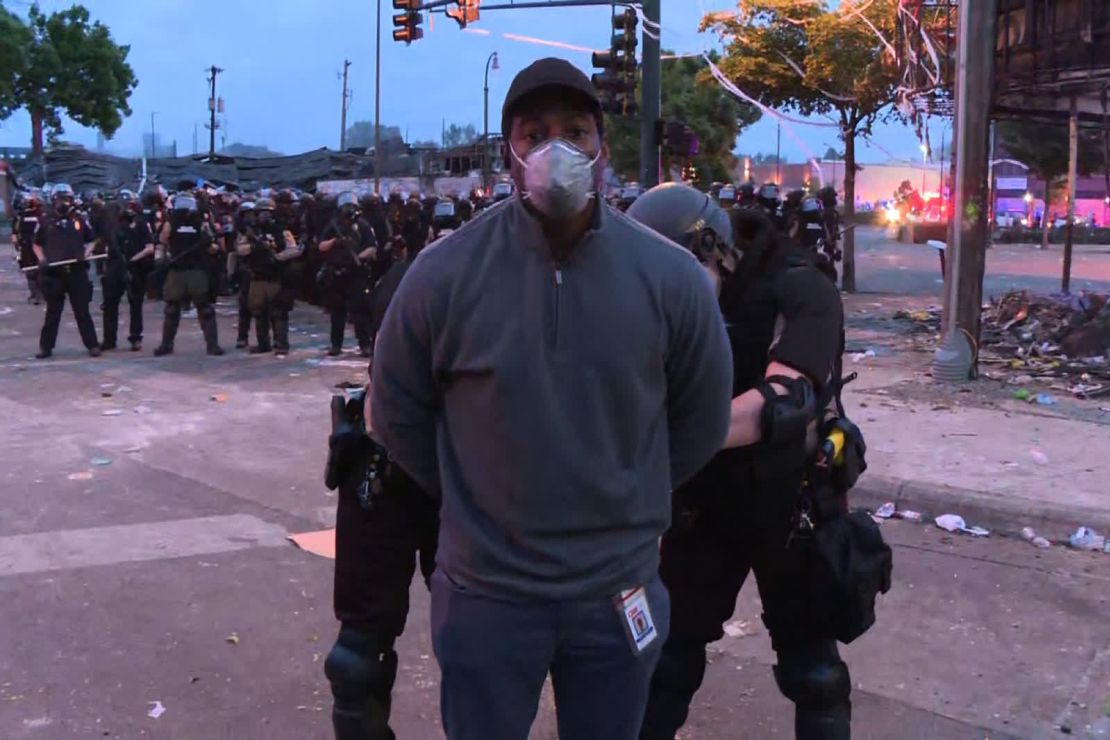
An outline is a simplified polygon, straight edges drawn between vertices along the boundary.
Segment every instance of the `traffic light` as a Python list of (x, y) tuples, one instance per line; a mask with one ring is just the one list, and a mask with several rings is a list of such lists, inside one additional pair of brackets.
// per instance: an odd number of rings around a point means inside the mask
[(459, 23), (460, 28), (465, 29), (468, 24), (475, 22), (479, 20), (479, 7), (481, 0), (455, 0), (458, 6), (457, 8), (445, 10), (445, 14)]
[(393, 15), (392, 21), (394, 26), (393, 35), (394, 41), (403, 42), (408, 44), (423, 37), (423, 31), (420, 27), (423, 15), (416, 9), (420, 7), (422, 0), (393, 0), (393, 8), (404, 12)]
[(613, 34), (609, 51), (595, 52), (592, 56), (592, 65), (602, 71), (592, 76), (591, 81), (598, 91), (603, 111), (615, 115), (634, 116), (637, 109), (635, 94), (637, 83), (637, 64), (635, 54), (637, 43), (637, 31), (638, 17), (635, 10), (627, 7), (623, 12), (612, 15)]
[(687, 124), (677, 120), (671, 120), (662, 124), (662, 133), (661, 140), (664, 152), (673, 157), (681, 159), (689, 159), (698, 155), (700, 142), (698, 136)]

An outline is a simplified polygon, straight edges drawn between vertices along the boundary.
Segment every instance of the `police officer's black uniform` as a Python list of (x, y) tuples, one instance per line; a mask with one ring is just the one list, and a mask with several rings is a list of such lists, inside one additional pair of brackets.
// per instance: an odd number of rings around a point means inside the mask
[[(99, 356), (100, 352), (95, 329), (89, 308), (92, 297), (93, 287), (88, 274), (88, 264), (85, 259), (86, 247), (93, 242), (94, 236), (89, 224), (74, 211), (72, 191), (56, 192), (53, 197), (53, 212), (42, 220), (34, 238), (34, 244), (42, 250), (43, 259), (39, 266), (40, 285), (47, 304), (45, 319), (40, 336), (40, 351), (36, 357), (42, 359), (50, 357), (54, 348), (65, 302), (68, 297), (83, 343), (91, 356)], [(70, 264), (51, 266), (55, 263), (76, 260)]]
[(223, 355), (223, 350), (219, 347), (215, 311), (210, 301), (207, 268), (207, 252), (211, 246), (213, 235), (198, 213), (195, 201), (191, 196), (179, 195), (174, 198), (168, 226), (168, 266), (163, 291), (165, 307), (162, 342), (155, 350), (155, 356), (163, 356), (173, 352), (175, 339), (180, 322), (183, 301), (190, 299), (195, 306), (209, 355)]
[(370, 270), (371, 266), (364, 263), (357, 255), (369, 247), (378, 246), (372, 227), (352, 210), (353, 204), (345, 205), (341, 203), (340, 211), (319, 238), (322, 243), (336, 238), (335, 245), (323, 255), (322, 288), (325, 308), (329, 311), (331, 320), (329, 354), (334, 356), (340, 354), (348, 317), (353, 320), (357, 341), (364, 356), (370, 355), (369, 315), (372, 284)]
[[(17, 262), (22, 271), (34, 267), (39, 263), (32, 246), (41, 221), (45, 216), (41, 203), (35, 195), (20, 204), (17, 212), (12, 235), (17, 254)], [(29, 293), (28, 301), (34, 305), (40, 305), (43, 300), (39, 277), (36, 270), (30, 270), (25, 273)]]
[(116, 349), (119, 318), (119, 308), (122, 298), (126, 295), (129, 307), (129, 333), (127, 338), (132, 351), (140, 351), (143, 334), (143, 301), (146, 293), (148, 280), (154, 266), (154, 255), (150, 254), (136, 261), (135, 257), (155, 242), (145, 220), (139, 217), (135, 207), (128, 204), (121, 215), (121, 222), (115, 233), (114, 242), (108, 244), (108, 254), (102, 278), (103, 302), (103, 349)]
[[(334, 465), (337, 477), (329, 485), (338, 485), (334, 595), (335, 614), (342, 627), (324, 666), (334, 697), (333, 720), (337, 740), (392, 740), (394, 734), (388, 726), (392, 690), (398, 666), (394, 643), (404, 630), (408, 614), (410, 585), (418, 565), (427, 586), (434, 568), (438, 529), (438, 508), (400, 468), (388, 464), (388, 454), (366, 437), (362, 421), (362, 399), (347, 402), (345, 421), (330, 440), (329, 476)], [(375, 290), (371, 322), (378, 325), (407, 267), (407, 260), (395, 263)]]
[[(812, 623), (807, 551), (789, 545), (798, 523), (799, 504), (808, 455), (805, 431), (789, 439), (722, 451), (690, 481), (675, 492), (674, 523), (662, 539), (660, 572), (671, 596), (671, 629), (652, 683), (640, 740), (672, 740), (686, 719), (692, 699), (704, 678), (706, 645), (723, 637), (723, 625), (732, 616), (738, 594), (750, 571), (755, 573), (767, 626), (778, 660), (774, 673), (781, 692), (796, 704), (796, 736), (802, 740), (850, 737), (850, 677), (833, 637), (819, 634)], [(763, 384), (769, 362), (776, 361), (810, 377), (817, 395), (821, 395), (835, 375), (842, 344), (842, 307), (835, 286), (793, 245), (774, 234), (768, 219), (752, 210), (738, 210), (737, 243), (746, 252), (735, 273), (723, 277), (719, 302), (729, 332), (734, 362), (734, 397)], [(666, 209), (647, 193), (628, 214), (643, 221), (642, 213)]]

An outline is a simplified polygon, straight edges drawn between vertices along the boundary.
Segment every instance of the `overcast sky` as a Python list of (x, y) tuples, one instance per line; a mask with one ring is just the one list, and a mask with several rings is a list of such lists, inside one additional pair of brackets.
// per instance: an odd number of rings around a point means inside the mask
[[(353, 93), (349, 121), (374, 119), (374, 0), (193, 0), (184, 3), (167, 0), (84, 0), (93, 17), (108, 25), (117, 43), (131, 45), (129, 60), (140, 82), (131, 99), (132, 114), (109, 144), (110, 149), (138, 153), (153, 111), (160, 141), (177, 140), (179, 154), (192, 153), (194, 125), (203, 151), (207, 149), (206, 68), (214, 63), (225, 70), (218, 78), (218, 95), (225, 99), (229, 141), (264, 145), (283, 153), (295, 153), (323, 146), (338, 147), (341, 85), (338, 75), (345, 57), (351, 60), (350, 83)], [(382, 122), (406, 130), (410, 140), (439, 140), (442, 122), (472, 123), (481, 131), (483, 119), (482, 76), (488, 54), (498, 51), (502, 69), (490, 74), (490, 130), (500, 129), (500, 105), (513, 74), (535, 59), (550, 55), (562, 56), (590, 72), (590, 53), (509, 39), (504, 34), (532, 37), (590, 49), (608, 47), (609, 7), (486, 11), (474, 31), (461, 32), (455, 23), (437, 14), (431, 25), (425, 19), (425, 38), (407, 47), (391, 41), (392, 0), (382, 0)], [(733, 0), (662, 0), (663, 46), (687, 53), (712, 48), (716, 39), (696, 32), (702, 12), (734, 8)], [(882, 126), (873, 138), (883, 148), (861, 147), (862, 161), (883, 161), (891, 154), (916, 161), (920, 154), (913, 132), (903, 126)], [(776, 151), (776, 124), (766, 117), (741, 135), (737, 150), (748, 153)], [(30, 121), (23, 111), (0, 123), (0, 145), (27, 146), (30, 139)], [(790, 127), (815, 156), (822, 156), (828, 146), (839, 146), (833, 130), (798, 125)], [(93, 147), (96, 133), (67, 121), (65, 138)], [(802, 161), (806, 155), (787, 130), (783, 132), (781, 153), (791, 161)], [(46, 13), (70, 6), (68, 0), (39, 0)], [(6, 7), (25, 13), (26, 0), (5, 0)]]

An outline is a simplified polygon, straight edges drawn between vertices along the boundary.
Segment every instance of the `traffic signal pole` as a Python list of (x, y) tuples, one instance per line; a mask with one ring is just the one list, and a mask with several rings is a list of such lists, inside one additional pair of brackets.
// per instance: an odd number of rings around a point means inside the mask
[(643, 0), (642, 47), (642, 75), (640, 177), (640, 184), (646, 190), (658, 184), (660, 179), (660, 146), (657, 122), (661, 115), (661, 99), (660, 6), (661, 0)]

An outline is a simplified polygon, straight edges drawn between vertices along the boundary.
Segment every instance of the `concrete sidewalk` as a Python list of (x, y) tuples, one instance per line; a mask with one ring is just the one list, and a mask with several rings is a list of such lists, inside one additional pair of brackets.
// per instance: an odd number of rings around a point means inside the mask
[[(867, 442), (869, 467), (853, 494), (853, 504), (876, 506), (888, 500), (931, 517), (944, 513), (961, 514), (969, 523), (1004, 533), (1016, 533), (1029, 525), (1048, 538), (1064, 538), (1082, 524), (1110, 534), (1110, 399), (1077, 401), (1052, 391), (1056, 404), (1043, 407), (1012, 399), (1013, 387), (991, 379), (961, 386), (946, 386), (927, 376), (929, 356), (906, 352), (847, 362), (847, 370), (859, 372), (859, 379), (844, 391), (848, 414), (861, 426)], [(1049, 390), (1032, 384), (1030, 391)]]

